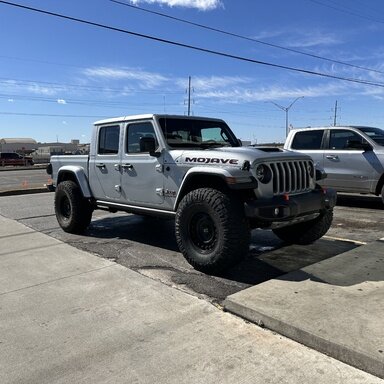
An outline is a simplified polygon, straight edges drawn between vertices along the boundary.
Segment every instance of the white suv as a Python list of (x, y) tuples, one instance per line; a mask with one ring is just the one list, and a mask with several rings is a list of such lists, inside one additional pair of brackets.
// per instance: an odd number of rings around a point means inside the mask
[(340, 192), (367, 193), (381, 195), (384, 204), (384, 130), (378, 128), (361, 126), (338, 126), (334, 127), (324, 127), (297, 129), (291, 130), (283, 148), (311, 155), (316, 165), (322, 167), (329, 177), (325, 178), (318, 183), (326, 187), (330, 187)]

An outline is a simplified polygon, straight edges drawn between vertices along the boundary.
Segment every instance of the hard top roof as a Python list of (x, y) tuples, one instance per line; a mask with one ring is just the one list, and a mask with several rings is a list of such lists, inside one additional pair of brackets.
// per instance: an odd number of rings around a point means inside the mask
[(111, 124), (115, 123), (115, 124), (127, 121), (144, 120), (152, 119), (155, 118), (159, 119), (160, 118), (166, 118), (189, 119), (200, 119), (217, 121), (221, 121), (221, 119), (195, 116), (176, 115), (158, 114), (143, 114), (139, 115), (130, 115), (119, 117), (112, 118), (101, 120), (94, 122), (94, 125), (100, 125)]

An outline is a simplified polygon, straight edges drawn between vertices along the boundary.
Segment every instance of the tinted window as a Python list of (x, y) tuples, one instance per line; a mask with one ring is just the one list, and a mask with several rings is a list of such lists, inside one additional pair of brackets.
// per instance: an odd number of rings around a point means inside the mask
[(322, 140), (323, 136), (324, 130), (310, 130), (304, 131), (297, 132), (293, 140), (292, 145), (292, 149), (305, 150), (316, 150), (321, 149)]
[(154, 128), (150, 122), (143, 123), (138, 123), (130, 124), (127, 128), (127, 132), (126, 153), (139, 153), (146, 152), (140, 145), (140, 139), (143, 137), (151, 137), (156, 139)]
[(370, 127), (358, 127), (359, 129), (367, 135), (378, 144), (384, 146), (384, 132), (382, 129)]
[(117, 154), (119, 147), (119, 140), (120, 126), (108, 126), (106, 127), (101, 127), (99, 131), (99, 137), (98, 154)]
[(350, 142), (355, 142), (362, 143), (363, 137), (353, 131), (347, 130), (331, 130), (330, 135), (330, 137), (329, 148), (335, 150), (349, 150), (351, 149)]

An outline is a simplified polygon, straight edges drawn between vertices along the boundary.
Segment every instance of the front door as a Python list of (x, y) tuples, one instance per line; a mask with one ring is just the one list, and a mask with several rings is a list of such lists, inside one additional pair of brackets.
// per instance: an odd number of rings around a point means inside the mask
[(340, 191), (349, 191), (353, 190), (357, 192), (369, 192), (372, 184), (375, 172), (374, 165), (368, 153), (361, 149), (353, 149), (348, 143), (352, 141), (361, 143), (365, 139), (357, 133), (351, 130), (345, 129), (332, 129), (329, 133), (329, 145), (324, 151), (324, 169), (328, 176), (325, 180), (326, 185)]
[(156, 133), (151, 121), (144, 121), (140, 122), (128, 123), (125, 128), (124, 137), (124, 149), (122, 154), (121, 167), (121, 198), (122, 202), (149, 207), (155, 207), (164, 202), (164, 197), (163, 188), (164, 184), (163, 163), (163, 155), (155, 156), (151, 156), (141, 145), (140, 138), (145, 137), (154, 137), (158, 146)]

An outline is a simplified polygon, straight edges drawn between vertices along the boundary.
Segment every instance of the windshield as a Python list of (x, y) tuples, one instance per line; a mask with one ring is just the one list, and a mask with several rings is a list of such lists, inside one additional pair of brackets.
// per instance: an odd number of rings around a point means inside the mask
[(199, 119), (177, 118), (170, 118), (160, 118), (159, 121), (161, 128), (167, 143), (171, 148), (190, 147), (210, 148), (215, 147), (230, 146), (235, 147), (240, 145), (228, 126), (224, 122)]
[(378, 128), (368, 127), (358, 127), (359, 131), (360, 130), (368, 136), (379, 145), (384, 146), (384, 130)]

